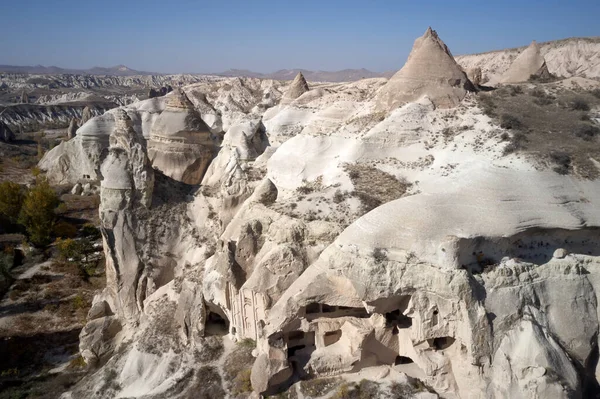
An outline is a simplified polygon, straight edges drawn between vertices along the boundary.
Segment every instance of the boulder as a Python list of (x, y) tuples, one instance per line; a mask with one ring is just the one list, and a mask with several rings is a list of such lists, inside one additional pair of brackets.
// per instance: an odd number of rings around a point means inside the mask
[(377, 96), (377, 108), (383, 111), (390, 111), (409, 102), (413, 102), (424, 96), (428, 96), (432, 103), (437, 107), (447, 108), (456, 106), (465, 96), (468, 91), (474, 91), (475, 87), (461, 68), (456, 62), (450, 51), (434, 30), (428, 28), (424, 35), (416, 40), (412, 50), (404, 67), (393, 76), (386, 85), (382, 87)]

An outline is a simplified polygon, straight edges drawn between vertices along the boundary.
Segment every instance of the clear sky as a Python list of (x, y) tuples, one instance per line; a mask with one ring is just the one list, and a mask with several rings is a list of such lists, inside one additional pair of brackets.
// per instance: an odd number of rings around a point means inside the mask
[(159, 72), (217, 72), (232, 68), (266, 72), (287, 68), (334, 70), (363, 67), (375, 71), (397, 70), (403, 65), (416, 37), (421, 36), (429, 25), (433, 27), (455, 55), (526, 45), (532, 40), (544, 41), (577, 36), (600, 36), (600, 0), (541, 1), (535, 0), (420, 1), (414, 0), (277, 1), (255, 0), (234, 1), (220, 0), (119, 0), (0, 0), (0, 64), (21, 65), (53, 65), (68, 68), (83, 68), (124, 64), (134, 69)]

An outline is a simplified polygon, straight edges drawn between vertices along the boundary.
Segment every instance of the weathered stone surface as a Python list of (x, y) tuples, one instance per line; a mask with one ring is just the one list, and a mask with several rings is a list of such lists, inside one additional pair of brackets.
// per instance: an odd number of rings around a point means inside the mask
[(83, 125), (89, 120), (93, 117), (92, 111), (91, 110), (89, 106), (87, 106), (83, 109), (81, 119), (81, 125)]
[(215, 139), (210, 130), (183, 91), (179, 89), (170, 96), (165, 109), (153, 126), (148, 145), (148, 154), (154, 167), (173, 179), (189, 184), (200, 184), (205, 172), (216, 151), (215, 144)]

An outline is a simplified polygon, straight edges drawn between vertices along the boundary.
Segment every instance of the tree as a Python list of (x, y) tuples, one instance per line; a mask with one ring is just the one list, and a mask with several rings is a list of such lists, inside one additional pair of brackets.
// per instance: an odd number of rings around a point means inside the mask
[(56, 217), (54, 210), (59, 205), (59, 199), (45, 178), (39, 177), (35, 186), (29, 190), (25, 196), (18, 221), (25, 227), (31, 242), (37, 246), (43, 246), (49, 244), (52, 240), (52, 232)]
[(24, 193), (22, 188), (19, 184), (9, 181), (0, 183), (0, 215), (10, 222), (12, 224), (16, 224), (18, 220), (18, 216), (21, 210), (24, 199)]

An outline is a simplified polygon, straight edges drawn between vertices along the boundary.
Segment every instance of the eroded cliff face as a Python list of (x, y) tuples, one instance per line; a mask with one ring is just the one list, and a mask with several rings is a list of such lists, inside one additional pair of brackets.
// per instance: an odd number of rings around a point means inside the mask
[(379, 92), (386, 80), (374, 79), (347, 84), (315, 84), (290, 102), (273, 101), (284, 92), (268, 82), (235, 79), (210, 94), (197, 85), (183, 89), (210, 129), (217, 125), (225, 131), (218, 152), (205, 171), (200, 186), (181, 183), (175, 176), (152, 169), (144, 136), (129, 111), (116, 111), (106, 153), (101, 159), (101, 220), (107, 261), (108, 289), (96, 298), (81, 337), (81, 351), (87, 361), (99, 367), (72, 390), (72, 396), (163, 398), (189, 397), (204, 389), (215, 397), (227, 395), (207, 382), (206, 367), (216, 367), (210, 379), (229, 386), (222, 362), (212, 354), (218, 342), (253, 340), (256, 344), (250, 380), (256, 396), (283, 392), (299, 380), (333, 376), (345, 378), (373, 369), (378, 382), (406, 381), (406, 375), (426, 381), (443, 398), (504, 398), (587, 397), (598, 390), (598, 318), (600, 182), (560, 175), (520, 155), (505, 153), (504, 131), (478, 109), (469, 93), (456, 108), (440, 108), (426, 96), (383, 113), (378, 107)]

